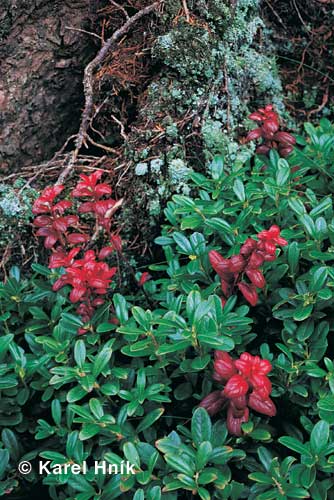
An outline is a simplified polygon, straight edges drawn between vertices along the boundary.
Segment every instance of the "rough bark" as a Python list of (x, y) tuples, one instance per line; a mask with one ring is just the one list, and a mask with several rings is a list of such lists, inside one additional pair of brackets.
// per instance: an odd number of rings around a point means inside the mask
[(82, 85), (83, 69), (96, 49), (93, 45), (92, 38), (76, 29), (89, 29), (92, 12), (96, 10), (96, 2), (92, 0), (32, 0), (2, 0), (0, 7), (0, 173), (10, 169), (18, 169), (24, 165), (35, 164), (50, 157), (77, 128), (83, 102), (83, 92)]

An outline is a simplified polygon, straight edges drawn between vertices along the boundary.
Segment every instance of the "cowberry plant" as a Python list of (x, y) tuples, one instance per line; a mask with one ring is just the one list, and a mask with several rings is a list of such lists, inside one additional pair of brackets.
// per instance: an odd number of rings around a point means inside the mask
[(249, 132), (246, 138), (246, 142), (262, 139), (262, 143), (256, 147), (256, 153), (268, 156), (270, 150), (274, 149), (278, 150), (280, 156), (284, 158), (290, 155), (294, 149), (293, 147), (296, 143), (294, 136), (287, 132), (280, 130), (280, 121), (278, 113), (274, 110), (273, 105), (267, 105), (265, 108), (261, 108), (249, 115), (249, 118), (257, 123), (258, 127)]
[[(318, 127), (306, 126), (307, 136), (296, 136), (296, 146), (285, 159), (274, 146), (266, 155), (260, 153), (248, 158), (239, 158), (228, 168), (220, 156), (213, 158), (206, 172), (189, 173), (190, 195), (174, 195), (167, 205), (161, 233), (155, 240), (156, 261), (137, 270), (136, 278), (139, 287), (121, 292), (112, 281), (113, 296), (102, 295), (105, 304), (95, 305), (85, 337), (77, 334), (85, 324), (69, 294), (77, 287), (68, 284), (55, 291), (53, 286), (68, 271), (67, 261), (56, 269), (34, 263), (32, 277), (23, 278), (16, 267), (0, 289), (1, 322), (0, 355), (0, 423), (2, 427), (0, 455), (0, 492), (4, 495), (31, 489), (30, 497), (38, 496), (33, 485), (43, 482), (52, 500), (129, 499), (139, 500), (242, 499), (334, 499), (334, 425), (333, 294), (334, 216), (331, 186), (334, 127), (324, 119)], [(36, 464), (39, 459), (54, 464), (88, 463), (89, 471), (83, 476), (68, 472), (39, 476)], [(59, 259), (84, 260), (86, 251), (95, 250), (96, 262), (105, 260), (98, 257), (97, 242), (103, 243), (103, 227), (98, 241), (80, 243), (80, 253), (68, 255), (78, 244), (69, 245)], [(92, 462), (118, 464), (128, 460), (135, 468), (135, 473), (106, 475), (91, 466)], [(89, 223), (76, 212), (82, 222), (71, 222), (64, 231), (52, 226), (60, 235), (87, 232), (80, 225)], [(18, 463), (25, 460), (32, 462), (32, 472), (24, 477), (17, 472)], [(56, 251), (61, 238), (52, 232), (53, 247)], [(86, 195), (83, 202), (96, 203)], [(243, 282), (251, 293), (241, 291)], [(55, 218), (66, 216), (65, 212), (55, 214)]]
[[(53, 285), (53, 290), (57, 291), (66, 285), (71, 285), (70, 302), (79, 304), (77, 312), (88, 325), (79, 329), (79, 333), (85, 333), (87, 328), (97, 306), (104, 304), (106, 295), (112, 279), (117, 271), (117, 267), (110, 267), (104, 260), (115, 251), (121, 251), (121, 241), (119, 236), (112, 232), (112, 216), (121, 204), (110, 197), (113, 189), (107, 184), (99, 182), (104, 172), (98, 170), (89, 175), (80, 175), (80, 180), (74, 189), (69, 194), (69, 199), (57, 201), (58, 196), (64, 191), (65, 186), (61, 185), (46, 188), (34, 203), (32, 211), (36, 216), (33, 223), (38, 228), (36, 235), (44, 238), (44, 247), (52, 251), (49, 261), (49, 269), (64, 268), (65, 272), (56, 281)], [(79, 219), (84, 214), (89, 214), (94, 222)], [(103, 244), (107, 241), (108, 245), (99, 249), (98, 245), (101, 241), (101, 232)], [(64, 215), (70, 209), (75, 210), (76, 215)], [(85, 200), (74, 206), (73, 199)], [(97, 249), (88, 249), (91, 245), (96, 245)], [(108, 199), (101, 199), (106, 195)], [(81, 259), (77, 256), (81, 253)]]

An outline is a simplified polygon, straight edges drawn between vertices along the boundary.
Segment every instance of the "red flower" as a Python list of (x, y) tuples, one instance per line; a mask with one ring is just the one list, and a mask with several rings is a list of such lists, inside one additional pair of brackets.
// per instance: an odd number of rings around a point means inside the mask
[(49, 266), (47, 266), (51, 269), (62, 267), (68, 267), (72, 265), (74, 261), (75, 256), (80, 252), (80, 248), (74, 248), (68, 253), (66, 253), (62, 247), (58, 247), (56, 251), (52, 254), (49, 261)]
[(224, 405), (226, 401), (226, 398), (222, 396), (222, 392), (218, 390), (211, 393), (202, 400), (199, 406), (205, 408), (209, 414), (209, 415), (213, 416), (214, 415), (220, 411)]
[(237, 373), (237, 371), (234, 365), (234, 362), (231, 356), (227, 352), (221, 351), (215, 351), (214, 372), (213, 376), (216, 381), (222, 382), (227, 380)]
[(261, 396), (257, 391), (253, 391), (249, 396), (248, 405), (250, 408), (262, 414), (272, 417), (276, 415), (276, 408), (273, 402), (269, 397), (265, 398), (261, 397)]
[[(116, 234), (110, 232), (112, 214), (122, 205), (122, 200), (116, 201), (112, 199), (100, 199), (105, 195), (109, 197), (112, 191), (110, 186), (105, 183), (98, 183), (102, 175), (102, 171), (97, 171), (89, 175), (80, 175), (81, 180), (73, 190), (71, 194), (72, 197), (88, 197), (89, 199), (79, 207), (78, 214), (91, 213), (95, 214), (94, 235), (89, 235), (87, 223), (81, 225), (78, 215), (64, 215), (65, 211), (73, 206), (72, 202), (68, 200), (61, 200), (54, 204), (55, 198), (64, 190), (64, 186), (55, 186), (46, 188), (35, 202), (33, 208), (33, 213), (37, 215), (34, 221), (34, 226), (38, 228), (36, 234), (45, 238), (44, 247), (54, 250), (48, 262), (50, 269), (64, 267), (67, 271), (53, 284), (53, 290), (56, 291), (67, 285), (71, 286), (70, 299), (72, 303), (79, 303), (77, 310), (84, 322), (88, 322), (94, 313), (95, 309), (104, 303), (104, 296), (107, 292), (113, 276), (116, 272), (116, 268), (111, 268), (102, 260), (115, 250), (121, 251), (121, 238)], [(111, 245), (102, 248), (98, 253), (100, 261), (96, 260), (95, 250), (86, 251), (83, 258), (75, 260), (79, 252), (84, 249), (87, 242), (91, 241), (91, 246), (100, 239), (102, 232), (106, 233)], [(85, 327), (80, 329), (78, 333), (85, 333), (88, 329)], [(68, 229), (74, 226), (77, 231), (69, 233)], [(77, 246), (68, 251), (72, 244)], [(58, 243), (56, 251), (53, 247)]]
[(286, 246), (288, 243), (284, 238), (280, 237), (280, 228), (276, 225), (272, 225), (269, 230), (264, 230), (262, 231), (257, 235), (259, 240), (260, 240), (273, 245)]
[(53, 201), (63, 190), (65, 186), (61, 185), (57, 185), (45, 188), (42, 193), (40, 197), (35, 200), (32, 210), (33, 214), (50, 213)]
[(241, 282), (237, 284), (237, 285), (240, 291), (246, 300), (254, 307), (257, 303), (258, 299), (258, 295), (255, 287), (253, 284), (249, 284), (244, 282)]
[(224, 391), (224, 395), (229, 398), (237, 398), (244, 395), (248, 392), (249, 386), (245, 378), (238, 374), (237, 374), (235, 375), (234, 375), (230, 378), (225, 386)]
[[(226, 299), (239, 290), (247, 301), (253, 306), (257, 305), (258, 295), (256, 288), (264, 288), (266, 282), (263, 274), (259, 267), (266, 261), (272, 261), (276, 259), (276, 245), (286, 246), (287, 241), (280, 236), (280, 230), (278, 226), (274, 225), (268, 230), (261, 231), (258, 235), (259, 242), (249, 237), (241, 247), (239, 254), (233, 256), (229, 258), (225, 258), (218, 252), (214, 250), (209, 252), (209, 260), (213, 268), (217, 273), (221, 279), (221, 288), (224, 295), (222, 305), (224, 306)], [(250, 282), (245, 281), (246, 276)]]
[(217, 251), (213, 250), (209, 252), (209, 260), (213, 268), (216, 272), (221, 278), (227, 277), (231, 275), (230, 264), (229, 260), (221, 256)]
[(104, 183), (97, 184), (97, 183), (103, 174), (103, 171), (99, 170), (90, 175), (86, 175), (82, 174), (79, 176), (83, 182), (79, 182), (76, 187), (72, 192), (72, 197), (92, 197), (96, 200), (100, 198), (104, 195), (110, 195), (112, 192), (111, 187)]
[(242, 423), (248, 422), (249, 416), (249, 410), (247, 407), (241, 410), (236, 409), (232, 402), (231, 402), (228, 409), (227, 416), (227, 428), (230, 433), (237, 436), (242, 436), (242, 431), (241, 427)]
[(151, 279), (151, 275), (147, 272), (143, 272), (138, 282), (139, 287), (140, 286), (143, 286), (147, 281)]
[(276, 408), (273, 402), (269, 397), (272, 389), (271, 383), (267, 375), (272, 370), (272, 365), (268, 360), (262, 359), (258, 356), (253, 356), (246, 352), (241, 354), (239, 359), (233, 360), (230, 355), (222, 351), (215, 351), (214, 372), (213, 379), (219, 382), (226, 383), (223, 391), (216, 390), (203, 399), (200, 405), (206, 409), (210, 415), (216, 414), (227, 404), (228, 408), (227, 413), (227, 427), (230, 433), (240, 436), (242, 434), (241, 427), (242, 423), (247, 422), (249, 417), (249, 408), (270, 417), (276, 415)]
[(256, 153), (268, 156), (271, 149), (276, 148), (282, 157), (286, 157), (291, 153), (296, 142), (295, 138), (291, 134), (279, 130), (280, 127), (278, 114), (274, 111), (272, 105), (268, 105), (264, 108), (261, 108), (257, 111), (249, 115), (249, 118), (257, 123), (258, 127), (250, 131), (244, 141), (248, 142), (262, 138), (264, 142), (256, 148)]

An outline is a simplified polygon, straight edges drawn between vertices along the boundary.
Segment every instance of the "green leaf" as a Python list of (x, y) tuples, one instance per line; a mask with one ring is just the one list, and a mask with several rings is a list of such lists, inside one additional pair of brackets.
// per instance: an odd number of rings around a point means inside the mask
[(94, 362), (93, 366), (92, 371), (93, 376), (96, 377), (101, 374), (104, 369), (108, 364), (111, 358), (112, 354), (112, 349), (109, 347), (104, 347), (98, 354), (95, 359)]
[(9, 453), (7, 449), (0, 449), (0, 478), (3, 477), (4, 474), (8, 465), (10, 456), (9, 457)]
[(52, 417), (56, 425), (59, 426), (61, 425), (61, 405), (59, 400), (58, 399), (54, 399), (51, 404), (51, 407)]
[(212, 452), (212, 446), (210, 442), (208, 441), (204, 441), (199, 445), (196, 457), (196, 463), (198, 472), (199, 471), (203, 469), (209, 460), (210, 456)]
[(191, 342), (187, 340), (180, 340), (182, 341), (178, 341), (173, 344), (163, 344), (157, 349), (156, 354), (158, 355), (162, 355), (175, 352), (187, 349), (190, 345), (191, 347)]
[(285, 446), (290, 449), (302, 455), (309, 456), (307, 457), (312, 457), (311, 453), (310, 452), (306, 446), (298, 440), (294, 438), (288, 436), (284, 436), (280, 438), (279, 437), (278, 441)]
[(294, 311), (293, 315), (293, 319), (296, 321), (303, 321), (309, 317), (312, 313), (313, 309), (313, 305), (312, 304), (306, 305), (308, 306), (301, 305)]
[(81, 340), (76, 341), (74, 348), (74, 358), (76, 362), (76, 363), (82, 370), (86, 357), (86, 348), (85, 343), (84, 341), (80, 339)]
[(123, 451), (126, 458), (130, 463), (135, 465), (138, 468), (140, 468), (140, 458), (137, 450), (135, 446), (132, 442), (126, 442), (123, 446)]
[(239, 179), (238, 178), (234, 181), (233, 190), (237, 197), (241, 202), (244, 202), (246, 199), (245, 195), (245, 191), (243, 182)]
[(287, 161), (281, 158), (278, 161), (276, 177), (276, 182), (278, 186), (284, 186), (287, 182), (289, 178), (290, 174), (290, 167)]
[(295, 274), (298, 268), (300, 253), (300, 251), (299, 246), (297, 242), (293, 242), (289, 245), (288, 250), (288, 261), (290, 269), (291, 274)]
[(82, 430), (80, 431), (79, 435), (79, 439), (82, 441), (89, 439), (93, 437), (99, 433), (102, 429), (98, 424), (83, 424)]
[(137, 428), (137, 433), (141, 432), (147, 429), (153, 425), (153, 423), (157, 421), (165, 411), (164, 408), (158, 408), (154, 410), (153, 410), (144, 417), (140, 422)]
[(192, 464), (189, 458), (183, 455), (182, 457), (178, 455), (172, 455), (166, 454), (164, 458), (165, 458), (166, 463), (176, 471), (177, 471), (190, 477), (193, 477), (195, 473), (195, 468), (194, 464)]
[(174, 232), (172, 235), (173, 238), (176, 243), (182, 252), (188, 255), (191, 255), (192, 253), (192, 249), (191, 245), (189, 241), (183, 234), (178, 232)]
[(5, 353), (8, 349), (9, 345), (10, 345), (14, 338), (14, 335), (12, 334), (6, 334), (8, 335), (1, 336), (0, 339), (0, 354), (1, 354)]
[(191, 430), (192, 438), (197, 447), (204, 441), (209, 441), (209, 443), (211, 439), (212, 427), (211, 420), (207, 411), (203, 408), (197, 408), (194, 413), (192, 418), (191, 425)]
[(323, 267), (320, 267), (313, 273), (312, 278), (310, 284), (310, 291), (312, 292), (316, 292), (320, 291), (323, 287), (326, 281), (328, 273), (327, 268)]
[(316, 424), (312, 430), (310, 438), (310, 444), (313, 454), (318, 455), (326, 448), (329, 438), (329, 424), (326, 422), (321, 420)]
[(128, 310), (126, 300), (121, 294), (117, 293), (113, 295), (113, 302), (116, 314), (117, 317), (121, 324), (127, 323), (128, 319)]
[(67, 402), (72, 403), (73, 403), (80, 400), (87, 395), (87, 393), (81, 386), (77, 386), (73, 388), (67, 393)]

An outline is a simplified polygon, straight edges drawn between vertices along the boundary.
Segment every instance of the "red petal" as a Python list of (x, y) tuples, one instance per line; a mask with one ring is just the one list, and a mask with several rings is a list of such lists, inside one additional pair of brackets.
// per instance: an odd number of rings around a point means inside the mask
[(226, 259), (216, 251), (214, 250), (213, 250), (209, 252), (209, 260), (211, 265), (216, 272), (221, 278), (225, 278), (230, 275), (232, 274), (230, 270), (230, 263), (228, 259)]
[(70, 301), (73, 303), (75, 303), (79, 301), (83, 296), (86, 293), (87, 289), (83, 287), (76, 287), (71, 290), (70, 297)]
[(67, 241), (71, 244), (76, 244), (83, 243), (87, 242), (90, 238), (89, 236), (84, 234), (78, 233), (72, 233), (67, 236)]
[(289, 133), (280, 131), (281, 132), (277, 132), (274, 136), (274, 140), (279, 142), (283, 144), (284, 145), (290, 146), (294, 146), (296, 143), (296, 139), (290, 134)]
[(114, 252), (114, 249), (112, 247), (108, 246), (109, 247), (103, 247), (100, 251), (98, 255), (98, 258), (101, 260), (105, 259), (107, 257), (112, 253)]
[(249, 141), (255, 140), (261, 137), (262, 135), (262, 130), (261, 128), (257, 128), (252, 130), (251, 130), (246, 137), (246, 142), (251, 142)]
[(97, 185), (94, 190), (95, 194), (100, 197), (101, 196), (105, 195), (109, 195), (113, 192), (112, 191), (111, 187), (104, 183)]
[(234, 255), (229, 259), (230, 263), (230, 269), (233, 273), (237, 273), (243, 271), (245, 267), (246, 263), (244, 258), (240, 255)]
[(227, 414), (227, 428), (230, 433), (237, 436), (241, 436), (242, 435), (242, 431), (241, 427), (242, 423), (247, 422), (249, 418), (249, 412), (248, 408), (245, 408), (243, 412), (242, 416), (238, 417), (234, 416), (233, 406), (231, 405), (230, 404)]
[(279, 127), (277, 120), (272, 119), (268, 119), (263, 123), (262, 128), (266, 134), (273, 134), (278, 131)]
[(237, 373), (237, 371), (234, 365), (234, 361), (229, 354), (223, 351), (215, 351), (214, 372), (215, 370), (215, 380), (220, 379), (218, 380), (222, 382), (227, 380)]
[(265, 286), (266, 282), (262, 272), (256, 269), (249, 269), (251, 270), (246, 270), (246, 274), (250, 280), (254, 285), (255, 286), (259, 288), (263, 288)]
[(276, 409), (275, 405), (271, 399), (270, 398), (264, 399), (259, 396), (256, 391), (253, 391), (250, 395), (249, 397), (248, 406), (254, 410), (267, 416), (272, 417), (276, 415)]
[(236, 374), (231, 377), (228, 381), (224, 389), (224, 395), (229, 398), (236, 398), (244, 395), (248, 392), (249, 386), (246, 380), (240, 375)]
[(279, 149), (279, 153), (281, 157), (285, 158), (289, 156), (293, 150), (293, 147), (291, 146), (288, 146), (284, 147), (280, 147)]
[(218, 390), (211, 393), (202, 400), (199, 406), (203, 408), (208, 412), (211, 417), (220, 411), (224, 405), (226, 401), (226, 398), (220, 393), (222, 392)]
[(151, 280), (151, 275), (147, 272), (143, 272), (138, 282), (138, 283), (139, 286), (143, 286), (150, 278)]
[(251, 113), (248, 117), (250, 119), (254, 121), (260, 122), (263, 121), (264, 117), (261, 113), (257, 112), (255, 112)]
[(258, 299), (258, 295), (254, 286), (243, 282), (242, 282), (237, 285), (240, 291), (243, 295), (246, 300), (254, 307), (257, 303)]

